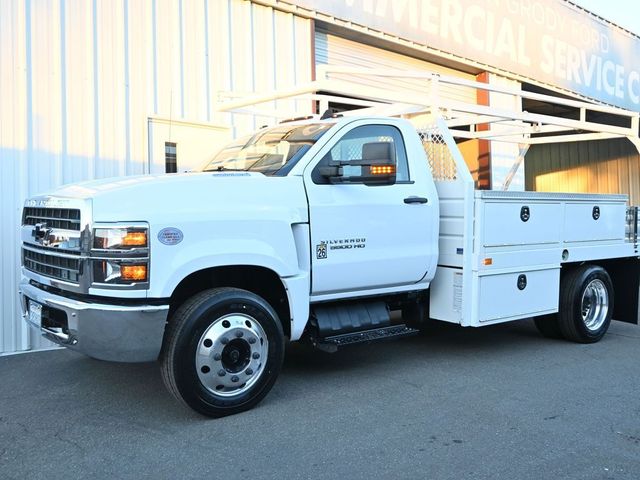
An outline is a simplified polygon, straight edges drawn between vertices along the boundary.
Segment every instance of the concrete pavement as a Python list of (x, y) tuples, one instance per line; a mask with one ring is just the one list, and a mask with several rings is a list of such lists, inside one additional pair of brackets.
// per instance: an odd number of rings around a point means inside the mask
[(640, 479), (640, 327), (614, 322), (608, 335), (597, 345), (580, 345), (541, 338), (530, 320), (516, 323), (479, 329), (467, 329), (441, 324), (425, 335), (383, 344), (355, 347), (329, 356), (294, 344), (288, 350), (283, 373), (267, 398), (255, 410), (218, 420), (207, 419), (181, 407), (165, 390), (156, 364), (115, 364), (93, 360), (65, 350), (0, 357), (0, 478), (131, 478), (217, 478), (310, 478), (521, 479)]

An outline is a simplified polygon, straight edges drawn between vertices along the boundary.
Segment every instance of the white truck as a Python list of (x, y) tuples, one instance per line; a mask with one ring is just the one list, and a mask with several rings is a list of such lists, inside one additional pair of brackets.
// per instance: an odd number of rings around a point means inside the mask
[(347, 114), (284, 123), (262, 129), (225, 147), (200, 172), (120, 178), (71, 185), (25, 201), (22, 223), (22, 280), (20, 291), (24, 319), (52, 341), (95, 358), (121, 362), (160, 361), (165, 385), (179, 400), (202, 414), (218, 417), (253, 408), (270, 391), (281, 369), (286, 341), (304, 341), (329, 352), (351, 344), (400, 337), (418, 332), (428, 318), (475, 327), (534, 317), (541, 334), (587, 344), (602, 339), (612, 318), (634, 322), (638, 320), (638, 215), (625, 196), (495, 191), (477, 191), (450, 129), (442, 118), (435, 118), (430, 128), (418, 129), (407, 119)]

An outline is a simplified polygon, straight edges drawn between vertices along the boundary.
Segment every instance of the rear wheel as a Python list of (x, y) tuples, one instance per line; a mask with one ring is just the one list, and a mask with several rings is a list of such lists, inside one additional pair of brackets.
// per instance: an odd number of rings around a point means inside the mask
[(568, 340), (580, 343), (593, 343), (599, 341), (605, 334), (609, 327), (613, 310), (614, 291), (611, 280), (607, 272), (601, 267), (593, 265), (582, 265), (567, 273), (562, 279), (560, 297), (560, 310), (558, 316), (558, 325), (563, 336)]
[(250, 409), (263, 399), (272, 387), (280, 371), (284, 355), (284, 337), (281, 324), (273, 308), (262, 298), (248, 291), (232, 288), (218, 288), (202, 292), (192, 297), (177, 309), (169, 323), (164, 343), (161, 364), (165, 385), (177, 399), (202, 414), (214, 417), (226, 416)]

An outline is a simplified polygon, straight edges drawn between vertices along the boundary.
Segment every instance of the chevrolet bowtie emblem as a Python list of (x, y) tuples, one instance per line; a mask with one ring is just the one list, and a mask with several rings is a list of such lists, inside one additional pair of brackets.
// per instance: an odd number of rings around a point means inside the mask
[(48, 237), (52, 230), (47, 228), (46, 223), (40, 223), (35, 225), (35, 227), (32, 231), (32, 235), (37, 242), (42, 244)]

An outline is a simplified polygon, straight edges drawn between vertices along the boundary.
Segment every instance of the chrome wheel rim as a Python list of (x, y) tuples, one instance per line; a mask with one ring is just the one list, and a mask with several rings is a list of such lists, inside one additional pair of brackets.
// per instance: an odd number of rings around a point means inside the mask
[(221, 317), (208, 327), (199, 340), (195, 356), (195, 361), (198, 377), (203, 386), (214, 395), (226, 398), (243, 394), (253, 386), (262, 375), (268, 352), (268, 341), (263, 328), (253, 317), (238, 312)]
[(587, 329), (591, 331), (596, 331), (600, 329), (604, 323), (607, 317), (609, 305), (608, 296), (608, 292), (606, 287), (602, 280), (598, 279), (593, 279), (586, 287), (583, 293), (581, 301), (581, 313), (583, 322)]

